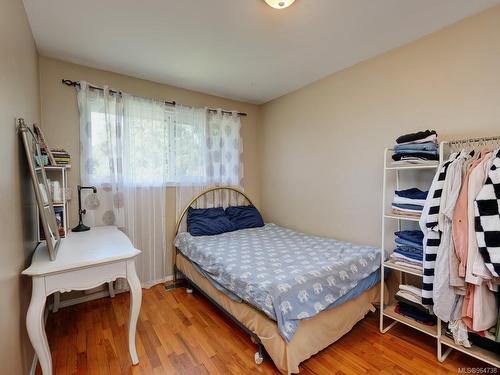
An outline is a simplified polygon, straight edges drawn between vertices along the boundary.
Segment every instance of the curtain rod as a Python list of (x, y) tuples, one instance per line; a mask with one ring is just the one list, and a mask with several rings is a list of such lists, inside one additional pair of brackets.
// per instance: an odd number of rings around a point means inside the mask
[[(62, 83), (68, 86), (79, 87), (80, 87), (80, 82), (78, 81), (74, 81), (67, 79), (61, 79)], [(89, 84), (88, 86), (93, 89), (101, 91), (105, 90), (101, 87), (95, 86)], [(165, 104), (167, 104), (175, 106), (177, 102), (173, 101), (165, 101)], [(120, 92), (113, 90), (110, 89), (109, 92), (113, 94), (121, 94)], [(230, 114), (234, 113), (232, 111), (222, 110), (221, 111), (223, 113)], [(241, 112), (236, 113), (240, 116), (247, 116), (247, 113)], [(213, 112), (218, 112), (218, 110), (216, 109), (209, 108), (208, 111)]]

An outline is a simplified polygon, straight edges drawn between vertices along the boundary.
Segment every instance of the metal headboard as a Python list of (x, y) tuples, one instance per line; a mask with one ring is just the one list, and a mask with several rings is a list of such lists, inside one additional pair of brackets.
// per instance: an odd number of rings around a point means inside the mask
[(176, 224), (175, 236), (177, 236), (182, 223), (190, 207), (197, 208), (225, 207), (235, 205), (253, 205), (251, 199), (242, 191), (239, 188), (231, 186), (221, 186), (219, 187), (214, 187), (206, 189), (195, 196), (186, 206), (178, 217)]
[[(253, 203), (249, 197), (242, 191), (239, 188), (231, 186), (220, 186), (206, 189), (195, 196), (191, 200), (185, 207), (177, 219), (175, 232), (174, 241), (178, 234), (182, 224), (190, 207), (197, 208), (201, 208), (224, 207), (238, 205), (253, 205)], [(174, 286), (176, 283), (177, 275), (176, 266), (176, 261), (177, 249), (174, 244), (172, 255), (172, 263), (174, 267)]]
[(217, 186), (205, 190), (198, 194), (192, 199), (189, 202), (184, 208), (178, 218), (175, 227), (175, 235), (177, 236), (182, 223), (190, 207), (197, 208), (225, 207), (232, 206), (236, 206), (253, 205), (251, 199), (242, 191), (236, 187), (232, 186)]

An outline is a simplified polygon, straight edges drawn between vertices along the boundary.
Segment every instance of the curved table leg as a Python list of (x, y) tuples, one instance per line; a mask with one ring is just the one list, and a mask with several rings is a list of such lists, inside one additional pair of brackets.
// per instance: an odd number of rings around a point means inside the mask
[(139, 363), (136, 348), (135, 337), (136, 339), (136, 327), (141, 305), (142, 295), (142, 291), (140, 283), (135, 270), (135, 263), (133, 259), (127, 261), (127, 279), (130, 289), (131, 297), (129, 317), (128, 337), (129, 345), (129, 351), (133, 364), (135, 365)]
[(29, 307), (27, 313), (26, 321), (27, 329), (30, 340), (38, 358), (42, 371), (43, 375), (52, 375), (52, 366), (51, 355), (45, 330), (44, 317), (44, 311), (46, 299), (44, 279), (39, 277), (33, 277), (32, 282), (32, 295)]

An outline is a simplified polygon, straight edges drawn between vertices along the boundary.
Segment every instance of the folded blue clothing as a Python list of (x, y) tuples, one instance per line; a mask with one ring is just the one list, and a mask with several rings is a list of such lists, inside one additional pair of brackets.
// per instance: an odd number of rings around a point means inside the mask
[(424, 236), (423, 232), (420, 230), (401, 230), (403, 231), (398, 231), (394, 232), (395, 236), (417, 243), (422, 244)]
[(400, 150), (394, 152), (394, 155), (400, 155), (413, 154), (417, 153), (423, 155), (429, 155), (438, 156), (438, 154), (439, 154), (437, 150), (435, 151), (417, 150)]
[(402, 302), (398, 302), (396, 309), (396, 312), (400, 314), (411, 318), (417, 321), (427, 325), (434, 325), (436, 320), (435, 316), (431, 316), (431, 315), (420, 310), (412, 306)]
[(392, 203), (392, 206), (397, 208), (402, 209), (417, 211), (422, 211), (424, 206), (420, 205), (406, 204)]
[(419, 261), (423, 261), (423, 250), (413, 249), (414, 250), (419, 251), (419, 253), (417, 252), (404, 250), (410, 248), (408, 247), (397, 247), (394, 251), (394, 253), (397, 253), (409, 258)]
[(408, 189), (396, 191), (395, 190), (395, 194), (400, 197), (412, 199), (426, 199), (429, 192), (427, 191), (423, 191), (417, 188), (412, 188)]
[(395, 152), (404, 151), (436, 151), (438, 150), (437, 145), (435, 142), (426, 142), (424, 143), (420, 143), (406, 144), (400, 145), (398, 144), (394, 146), (394, 150)]
[(415, 247), (406, 245), (401, 245), (396, 248), (400, 253), (415, 254), (416, 256), (420, 256), (423, 255), (423, 249), (419, 249)]
[(415, 242), (404, 239), (397, 237), (396, 236), (395, 243), (399, 246), (406, 246), (415, 248), (419, 250), (423, 251), (423, 247), (422, 243)]

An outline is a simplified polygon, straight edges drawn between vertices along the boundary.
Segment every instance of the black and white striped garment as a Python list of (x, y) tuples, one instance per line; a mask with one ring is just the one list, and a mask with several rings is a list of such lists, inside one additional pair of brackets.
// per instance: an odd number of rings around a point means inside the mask
[(441, 233), (438, 227), (438, 218), (442, 193), (445, 180), (449, 165), (455, 160), (457, 153), (453, 153), (447, 161), (440, 165), (436, 176), (430, 189), (426, 204), (422, 216), (420, 224), (425, 236), (423, 246), (424, 250), (422, 296), (422, 304), (430, 306), (433, 305), (433, 291), (435, 264), (437, 254), (441, 241)]
[(478, 246), (479, 251), (483, 258), (486, 266), (495, 278), (500, 276), (500, 150), (498, 150), (484, 185), (481, 189), (474, 203), (475, 209), (475, 228)]

